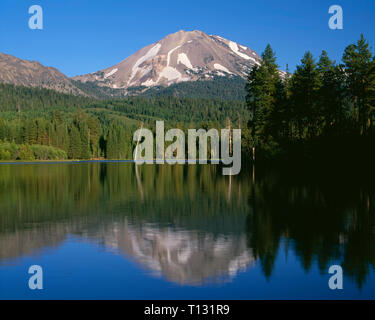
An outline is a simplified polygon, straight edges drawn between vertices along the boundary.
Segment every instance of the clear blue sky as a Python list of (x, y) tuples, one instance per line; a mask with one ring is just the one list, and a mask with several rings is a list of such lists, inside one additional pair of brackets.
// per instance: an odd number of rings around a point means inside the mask
[[(0, 0), (0, 52), (8, 53), (24, 59), (36, 60), (45, 65), (54, 66), (69, 76), (93, 72), (117, 63), (143, 47), (179, 30), (201, 30), (209, 34), (216, 34), (250, 47), (260, 54), (269, 42), (276, 51), (279, 65), (284, 69), (287, 62), (293, 71), (306, 50), (311, 50), (314, 55), (319, 55), (322, 49), (326, 50), (333, 59), (340, 60), (345, 47), (359, 38), (361, 32), (375, 48), (375, 0), (304, 0), (197, 0), (175, 1), (89, 0)], [(28, 8), (33, 4), (41, 5), (44, 11), (44, 31), (33, 31), (28, 28)], [(332, 31), (328, 27), (328, 8), (335, 4), (341, 5), (344, 11), (344, 29)]]

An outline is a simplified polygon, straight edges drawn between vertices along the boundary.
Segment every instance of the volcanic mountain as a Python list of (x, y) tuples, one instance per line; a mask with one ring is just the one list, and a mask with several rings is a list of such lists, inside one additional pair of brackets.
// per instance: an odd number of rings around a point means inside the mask
[(215, 35), (209, 35), (201, 31), (180, 31), (166, 37), (161, 40), (142, 49), (118, 64), (90, 74), (78, 76), (72, 79), (85, 83), (93, 83), (97, 85), (114, 89), (126, 89), (132, 87), (141, 87), (165, 86), (182, 82), (213, 79), (218, 76), (238, 76), (245, 78), (254, 65), (260, 65), (261, 59), (256, 52), (245, 46)]
[(29, 87), (41, 87), (65, 93), (77, 95), (86, 95), (83, 91), (76, 87), (69, 78), (55, 68), (43, 66), (39, 63), (34, 61), (22, 60), (11, 55), (0, 53), (0, 83), (4, 83), (24, 86)]

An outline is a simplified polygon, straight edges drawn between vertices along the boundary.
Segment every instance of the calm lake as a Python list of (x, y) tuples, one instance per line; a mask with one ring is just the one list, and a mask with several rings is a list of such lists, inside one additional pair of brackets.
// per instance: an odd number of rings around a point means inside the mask
[[(332, 175), (311, 173), (307, 174), (273, 168), (243, 168), (240, 175), (232, 177), (222, 176), (220, 167), (213, 165), (147, 165), (137, 166), (132, 163), (79, 163), (75, 164), (0, 164), (0, 299), (324, 299), (375, 298), (375, 186), (373, 176), (359, 177), (349, 169)], [(330, 275), (327, 271), (331, 265), (341, 265), (344, 273), (343, 290), (331, 290), (328, 285)], [(39, 265), (43, 268), (44, 290), (30, 290), (28, 268), (33, 265)]]

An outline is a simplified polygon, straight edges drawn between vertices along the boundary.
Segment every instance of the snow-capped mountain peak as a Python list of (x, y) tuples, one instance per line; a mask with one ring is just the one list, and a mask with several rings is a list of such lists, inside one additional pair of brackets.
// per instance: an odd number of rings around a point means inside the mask
[(215, 76), (232, 76), (236, 75), (245, 78), (254, 65), (260, 65), (261, 59), (256, 52), (245, 46), (216, 35), (209, 35), (201, 31), (185, 31), (181, 30), (164, 38), (157, 42), (145, 47), (123, 61), (114, 66), (89, 74), (73, 78), (82, 82), (93, 82), (98, 85), (110, 87), (115, 89), (144, 86), (149, 87), (160, 85), (168, 85), (179, 82), (211, 79)]

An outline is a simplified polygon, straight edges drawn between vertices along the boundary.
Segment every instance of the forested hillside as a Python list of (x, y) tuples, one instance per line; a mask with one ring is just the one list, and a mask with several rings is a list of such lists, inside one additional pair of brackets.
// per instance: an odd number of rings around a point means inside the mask
[(130, 88), (128, 90), (129, 95), (137, 95), (149, 97), (174, 96), (179, 97), (200, 98), (230, 101), (244, 101), (246, 96), (245, 86), (246, 82), (243, 78), (237, 76), (235, 77), (223, 77), (217, 76), (212, 80), (203, 80), (192, 82), (184, 82), (171, 85), (167, 87), (160, 86), (152, 87), (148, 89), (144, 87)]
[(21, 86), (16, 86), (8, 84), (4, 84), (0, 83), (0, 111), (20, 111), (33, 109), (34, 110), (53, 107), (55, 106), (66, 107), (82, 107), (94, 101), (93, 99), (81, 96), (70, 95), (51, 90), (40, 88), (32, 88)]
[(106, 99), (123, 98), (131, 96), (146, 97), (171, 97), (212, 99), (230, 101), (245, 101), (246, 94), (245, 87), (246, 81), (242, 78), (238, 76), (216, 76), (212, 79), (207, 80), (191, 81), (173, 84), (169, 86), (163, 86), (147, 87), (143, 86), (126, 88), (126, 92), (124, 89), (115, 89), (104, 86), (99, 86), (92, 82), (73, 81), (74, 84), (89, 96), (104, 100)]
[(156, 120), (165, 120), (167, 128), (178, 127), (186, 131), (189, 128), (221, 128), (229, 119), (237, 125), (244, 126), (248, 117), (245, 103), (240, 101), (226, 101), (207, 99), (200, 99), (169, 97), (148, 98), (130, 97), (125, 99), (105, 101), (67, 95), (48, 90), (19, 87), (8, 85), (0, 85), (0, 159), (4, 160), (90, 159), (95, 158), (118, 159), (131, 159), (134, 146), (132, 139), (134, 131), (143, 124), (153, 130)]

